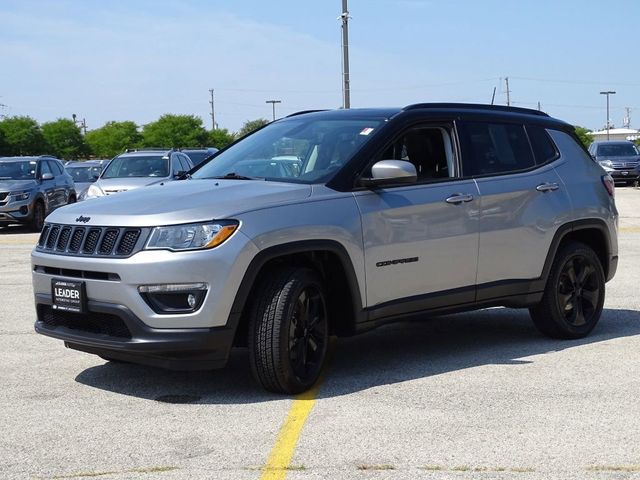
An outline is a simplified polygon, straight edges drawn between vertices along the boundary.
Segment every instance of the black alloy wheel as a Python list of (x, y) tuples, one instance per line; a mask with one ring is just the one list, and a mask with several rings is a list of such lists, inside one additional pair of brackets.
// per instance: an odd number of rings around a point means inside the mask
[(327, 321), (324, 301), (322, 293), (314, 286), (310, 285), (298, 295), (289, 326), (289, 340), (288, 351), (292, 369), (297, 377), (304, 382), (308, 379), (317, 377), (322, 366), (327, 339)]
[(580, 327), (591, 322), (597, 310), (602, 291), (598, 276), (595, 268), (588, 259), (581, 255), (577, 255), (566, 262), (561, 272), (558, 284), (558, 297), (559, 307), (568, 323), (573, 326)]
[(554, 338), (573, 339), (582, 338), (588, 335), (596, 325), (600, 318), (603, 308), (605, 296), (605, 278), (603, 266), (598, 256), (590, 246), (577, 242), (570, 242), (561, 246), (553, 262), (541, 302), (529, 309), (533, 321), (537, 328), (544, 334)]

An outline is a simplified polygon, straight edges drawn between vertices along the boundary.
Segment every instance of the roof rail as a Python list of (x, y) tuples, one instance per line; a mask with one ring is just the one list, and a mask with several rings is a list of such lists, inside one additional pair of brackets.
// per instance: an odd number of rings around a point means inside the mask
[(457, 109), (480, 110), (487, 110), (500, 111), (549, 117), (549, 115), (541, 111), (528, 108), (498, 105), (463, 103), (421, 103), (409, 105), (403, 108), (403, 111), (421, 109)]
[(303, 114), (312, 113), (318, 112), (327, 111), (327, 109), (315, 109), (311, 110), (306, 110), (300, 111), (287, 115), (285, 118), (293, 117), (299, 115)]
[(157, 147), (147, 147), (143, 148), (127, 148), (124, 153), (140, 152), (147, 151), (160, 151), (164, 152), (176, 150), (175, 148)]

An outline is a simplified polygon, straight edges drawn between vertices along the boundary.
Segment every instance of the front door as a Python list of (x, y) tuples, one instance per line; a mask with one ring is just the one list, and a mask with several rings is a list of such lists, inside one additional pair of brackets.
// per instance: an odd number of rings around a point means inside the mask
[(474, 181), (459, 179), (452, 139), (452, 127), (445, 125), (419, 125), (404, 132), (374, 160), (397, 159), (413, 162), (418, 173), (418, 184), (398, 186), (355, 192), (355, 198), (361, 213), (364, 244), (368, 307), (399, 306), (403, 312), (441, 306), (445, 303), (465, 303), (474, 301), (478, 246), (478, 192)]

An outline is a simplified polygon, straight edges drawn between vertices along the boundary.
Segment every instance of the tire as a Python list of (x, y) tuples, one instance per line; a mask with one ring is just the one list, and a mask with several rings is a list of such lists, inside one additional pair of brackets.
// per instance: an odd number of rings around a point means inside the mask
[(254, 376), (266, 390), (277, 393), (296, 394), (309, 389), (318, 379), (327, 355), (328, 337), (328, 321), (324, 287), (318, 275), (311, 269), (286, 267), (269, 272), (257, 286), (257, 297), (251, 310), (248, 341), (251, 368)]
[(41, 232), (44, 225), (45, 211), (44, 204), (40, 201), (36, 201), (34, 207), (33, 216), (29, 224), (30, 229), (35, 232)]
[(585, 337), (591, 332), (598, 322), (602, 312), (605, 295), (605, 279), (603, 267), (596, 253), (587, 245), (576, 242), (571, 242), (561, 247), (554, 260), (541, 302), (530, 309), (530, 314), (535, 325), (544, 334), (553, 338), (568, 339), (576, 339)]

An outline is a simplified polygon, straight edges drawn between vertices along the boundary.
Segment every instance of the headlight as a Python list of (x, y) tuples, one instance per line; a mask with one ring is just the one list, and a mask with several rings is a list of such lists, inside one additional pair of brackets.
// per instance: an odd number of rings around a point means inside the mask
[(213, 248), (221, 244), (232, 235), (239, 225), (238, 221), (220, 221), (214, 222), (158, 227), (154, 228), (149, 239), (146, 244), (145, 249), (149, 250), (154, 249), (165, 249), (177, 251)]
[(16, 201), (21, 201), (26, 200), (29, 198), (31, 191), (29, 190), (25, 190), (23, 191), (18, 191), (10, 192), (9, 196), (14, 197), (12, 198)]
[(88, 189), (87, 189), (83, 199), (87, 199), (101, 197), (105, 195), (101, 188), (98, 186), (94, 184), (90, 185)]
[(603, 160), (599, 162), (601, 166), (606, 167), (607, 167), (611, 168), (613, 165), (611, 161), (612, 160)]

